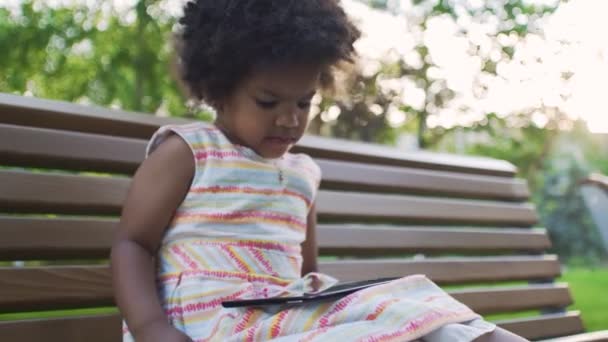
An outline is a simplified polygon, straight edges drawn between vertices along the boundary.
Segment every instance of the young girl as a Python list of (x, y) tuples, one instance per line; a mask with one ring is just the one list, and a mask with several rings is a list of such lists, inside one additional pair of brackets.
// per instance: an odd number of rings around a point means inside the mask
[(198, 123), (162, 127), (151, 139), (145, 160), (134, 177), (127, 197), (111, 257), (116, 298), (125, 322), (123, 330), (124, 341), (317, 341), (406, 341), (420, 339), (431, 341), (522, 340), (495, 327), (449, 296), (423, 276), (410, 276), (329, 302), (292, 306), (277, 306), (266, 308), (222, 308), (221, 301), (266, 297), (322, 290), (336, 282), (332, 277), (317, 273), (315, 231), (315, 194), (320, 182), (320, 168), (306, 155), (289, 153), (289, 149), (301, 138), (306, 128), (311, 99), (319, 88), (331, 86), (333, 67), (354, 57), (353, 43), (360, 35), (335, 0), (196, 0), (186, 4), (179, 40), (179, 62), (182, 79), (194, 97), (213, 106), (218, 114), (215, 124)]

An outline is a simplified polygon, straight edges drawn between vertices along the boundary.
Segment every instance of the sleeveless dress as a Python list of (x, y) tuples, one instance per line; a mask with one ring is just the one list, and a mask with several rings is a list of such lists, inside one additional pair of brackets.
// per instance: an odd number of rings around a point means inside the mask
[[(427, 341), (469, 341), (493, 330), (496, 326), (485, 321), (467, 307), (451, 297), (424, 276), (414, 275), (360, 291), (336, 300), (295, 306), (271, 306), (264, 308), (222, 308), (221, 301), (299, 294), (313, 291), (313, 280), (323, 290), (338, 281), (328, 275), (313, 273), (301, 276), (302, 257), (300, 244), (305, 240), (308, 214), (320, 183), (321, 171), (308, 155), (287, 153), (281, 158), (272, 160), (263, 158), (247, 147), (231, 143), (217, 127), (206, 122), (185, 125), (163, 126), (155, 133), (148, 146), (147, 153), (151, 153), (169, 134), (177, 134), (191, 147), (196, 167), (190, 189), (166, 230), (157, 257), (157, 283), (160, 298), (169, 322), (196, 341), (406, 341), (423, 338)], [(127, 326), (123, 322), (123, 341), (133, 341)]]

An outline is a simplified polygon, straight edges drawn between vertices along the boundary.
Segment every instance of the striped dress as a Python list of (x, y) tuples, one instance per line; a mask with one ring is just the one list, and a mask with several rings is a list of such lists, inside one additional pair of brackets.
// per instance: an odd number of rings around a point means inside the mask
[[(424, 337), (425, 340), (468, 341), (493, 330), (495, 325), (486, 322), (468, 308), (451, 297), (422, 275), (405, 277), (390, 283), (363, 290), (337, 300), (297, 306), (275, 306), (263, 308), (222, 308), (221, 301), (299, 294), (312, 290), (312, 282), (320, 283), (323, 289), (335, 283), (337, 279), (316, 272), (301, 277), (301, 244), (305, 239), (308, 215), (320, 182), (320, 169), (308, 155), (288, 153), (277, 160), (264, 159), (249, 148), (231, 143), (221, 131), (211, 124), (196, 123), (163, 127), (151, 138), (147, 153), (151, 153), (169, 134), (177, 134), (191, 147), (196, 167), (190, 189), (166, 231), (158, 253), (157, 278), (160, 298), (169, 321), (196, 341), (408, 341)], [(133, 341), (127, 326), (123, 323), (123, 341)]]

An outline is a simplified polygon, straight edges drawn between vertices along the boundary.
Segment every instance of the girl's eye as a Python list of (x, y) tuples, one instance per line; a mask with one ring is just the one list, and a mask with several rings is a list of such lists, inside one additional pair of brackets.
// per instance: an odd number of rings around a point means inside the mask
[(277, 101), (270, 100), (270, 101), (256, 99), (256, 104), (261, 108), (266, 109), (270, 109), (274, 108), (277, 104)]
[(308, 109), (310, 107), (311, 103), (310, 101), (305, 101), (307, 102), (302, 102), (298, 103), (298, 107), (301, 109)]

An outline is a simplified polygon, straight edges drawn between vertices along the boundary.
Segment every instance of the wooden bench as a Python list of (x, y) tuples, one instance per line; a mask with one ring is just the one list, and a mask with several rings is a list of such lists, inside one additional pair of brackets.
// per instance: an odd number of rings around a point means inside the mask
[[(323, 169), (322, 191), (318, 195), (320, 270), (344, 280), (425, 273), (457, 298), (484, 315), (525, 311), (527, 317), (498, 321), (502, 327), (531, 339), (538, 339), (582, 333), (584, 329), (579, 313), (564, 310), (573, 302), (568, 286), (551, 282), (561, 271), (556, 256), (543, 253), (551, 244), (544, 229), (531, 229), (538, 219), (534, 208), (528, 201), (530, 195), (525, 182), (514, 177), (515, 167), (504, 161), (426, 153), (405, 153), (382, 147), (308, 136), (297, 146), (297, 150), (311, 154)], [(113, 306), (111, 283), (107, 260), (112, 234), (131, 175), (142, 160), (146, 141), (159, 125), (186, 121), (0, 94), (0, 263), (0, 341), (116, 341), (120, 340), (120, 318)], [(599, 341), (608, 339), (608, 333), (572, 336), (569, 341)], [(40, 318), (27, 318), (22, 312), (44, 312)]]

